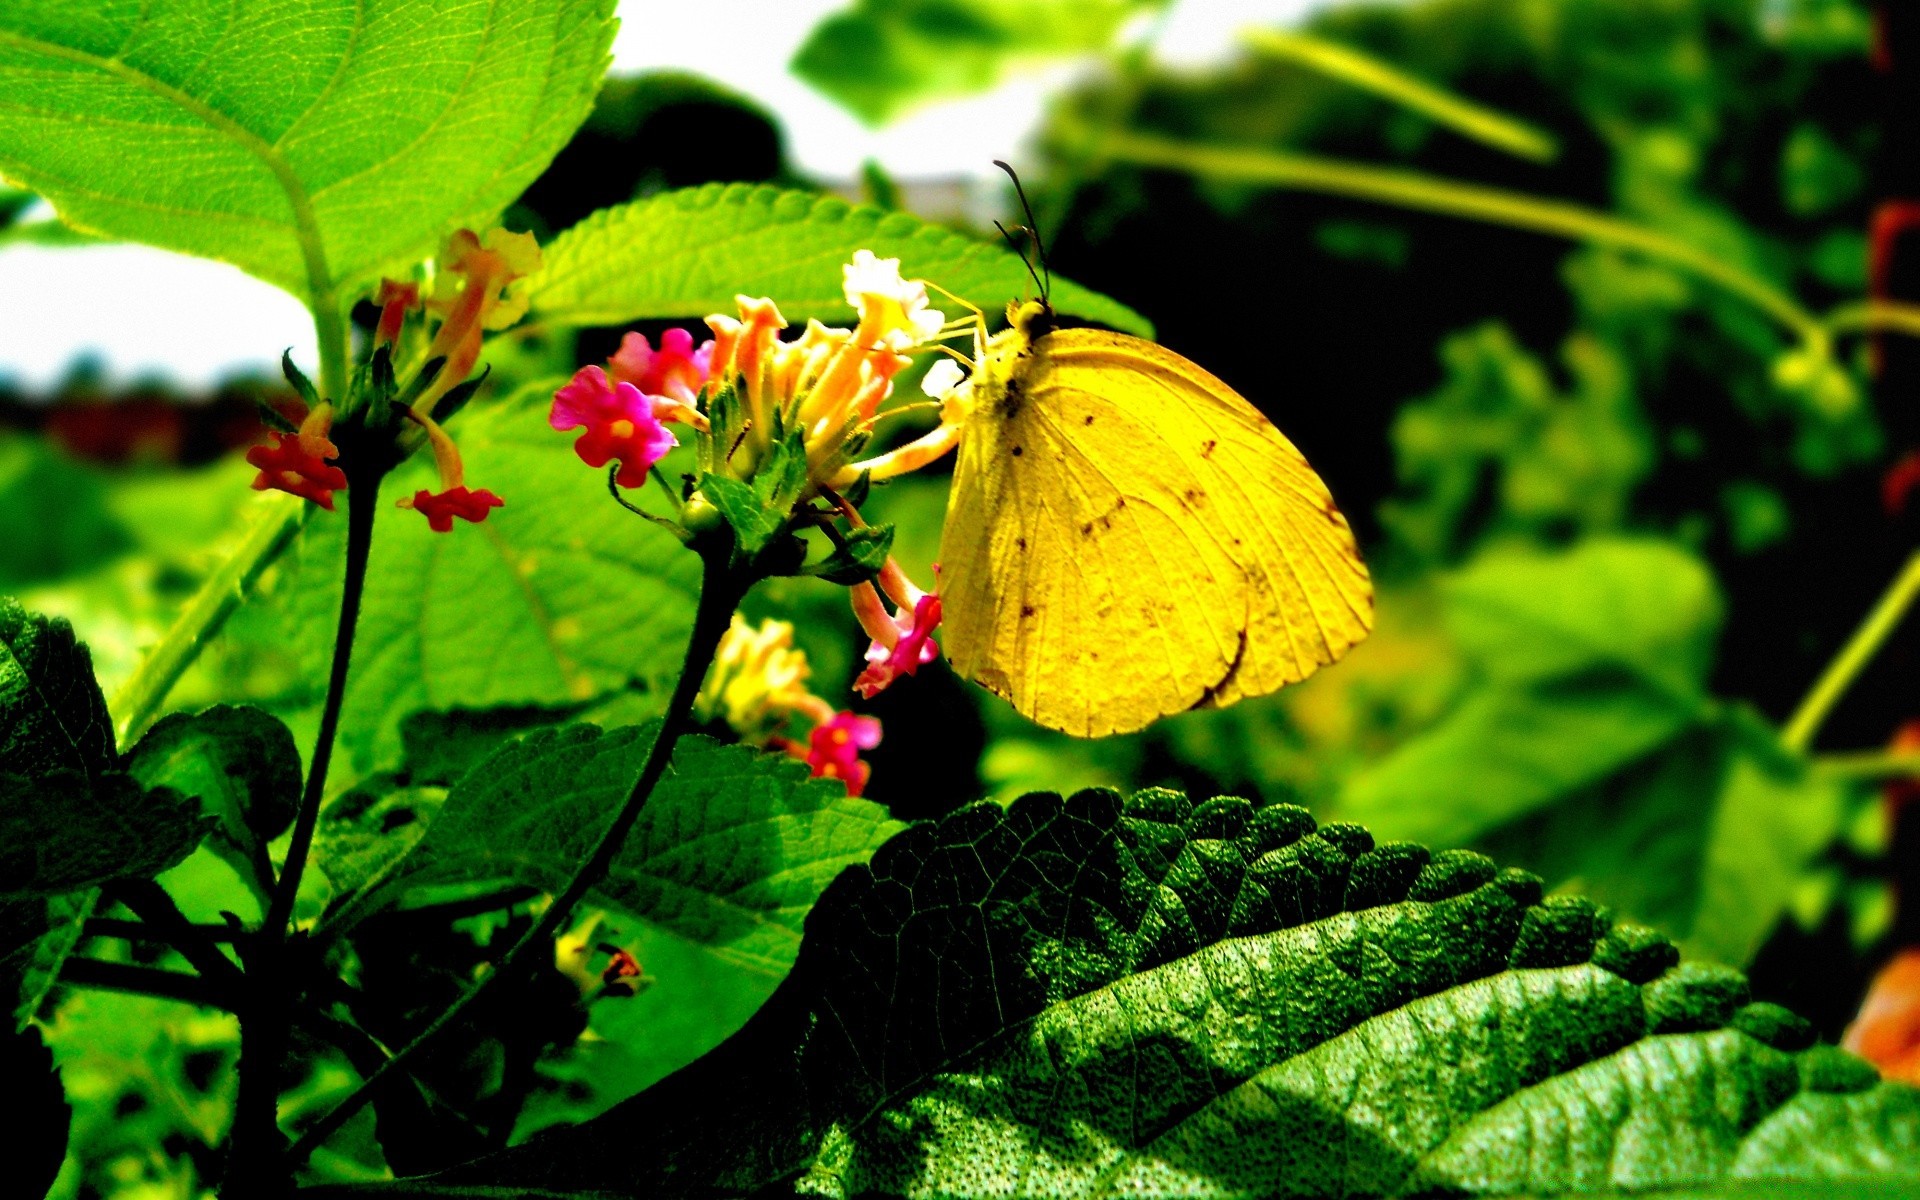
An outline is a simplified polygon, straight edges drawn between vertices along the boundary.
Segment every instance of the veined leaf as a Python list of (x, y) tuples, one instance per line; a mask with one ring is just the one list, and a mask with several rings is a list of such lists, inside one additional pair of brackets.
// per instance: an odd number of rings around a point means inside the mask
[[(456, 431), (471, 484), (496, 490), (507, 502), (483, 524), (435, 534), (418, 514), (393, 508), (390, 499), (431, 484), (431, 463), (418, 460), (390, 479), (379, 516), (342, 727), (343, 737), (362, 762), (390, 764), (399, 757), (399, 721), (411, 712), (432, 709), (574, 705), (635, 682), (650, 686), (670, 681), (681, 659), (699, 586), (699, 561), (669, 535), (620, 508), (607, 496), (604, 475), (582, 465), (544, 418), (552, 390), (536, 385), (504, 403), (473, 408), (458, 419)], [(292, 636), (299, 637), (322, 675), (337, 604), (345, 522), (336, 518), (308, 522), (275, 589)]]
[[(872, 802), (849, 798), (840, 783), (809, 779), (806, 767), (790, 758), (688, 736), (677, 745), (669, 768), (594, 898), (705, 945), (722, 957), (775, 976), (786, 970), (799, 946), (802, 920), (818, 895), (841, 869), (864, 858), (900, 827)], [(583, 860), (627, 794), (658, 728), (656, 723), (604, 732), (589, 724), (540, 731), (505, 745), (473, 768), (448, 794), (410, 854), (383, 870), (378, 886), (386, 893), (426, 884), (509, 880), (558, 892)]]
[(1672, 943), (1574, 896), (1542, 900), (1540, 880), (1475, 854), (1375, 842), (1357, 825), (1316, 826), (1303, 809), (1148, 790), (1125, 801), (1110, 791), (978, 805), (907, 831), (837, 879), (813, 912), (796, 969), (753, 1022), (712, 1054), (595, 1120), (430, 1178), (393, 1184), (387, 1194), (692, 1195), (749, 1193), (778, 1184), (815, 1196), (1286, 1196), (1597, 1193), (1758, 1181), (1920, 1180), (1920, 1090), (1879, 1081), (1871, 1066), (1815, 1041), (1810, 1026), (1780, 1007), (1749, 1001), (1745, 979), (1727, 967), (1678, 966)]
[[(973, 239), (911, 216), (813, 193), (762, 186), (717, 184), (675, 191), (603, 210), (559, 235), (545, 248), (543, 269), (521, 284), (535, 320), (568, 325), (610, 325), (648, 318), (696, 317), (733, 311), (739, 292), (773, 297), (790, 323), (814, 318), (844, 324), (853, 318), (842, 291), (842, 267), (859, 248), (900, 259), (903, 275), (926, 279), (992, 315), (1034, 289), (1020, 258), (999, 245)], [(1147, 337), (1152, 325), (1127, 306), (1064, 279), (1054, 279), (1052, 301), (1061, 312)], [(963, 314), (936, 292), (931, 301), (953, 318)]]
[(114, 0), (75, 6), (62, 0), (18, 0), (0, 13), (0, 173), (50, 199), (63, 218), (79, 228), (228, 261), (322, 306), (391, 263), (419, 255), (456, 225), (488, 221), (534, 179), (585, 117), (609, 56), (612, 0), (524, 0), (446, 4), (422, 0), (246, 0), (223, 6)]
[(30, 614), (11, 600), (0, 599), (0, 900), (30, 900), (88, 888), (121, 878), (149, 878), (190, 854), (205, 832), (196, 801), (164, 789), (149, 792), (118, 767), (112, 726), (86, 650), (67, 622)]

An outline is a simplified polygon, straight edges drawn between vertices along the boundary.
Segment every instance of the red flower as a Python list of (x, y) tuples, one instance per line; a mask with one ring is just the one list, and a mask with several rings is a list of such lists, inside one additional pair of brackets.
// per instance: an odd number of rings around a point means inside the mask
[(679, 442), (666, 430), (648, 397), (632, 383), (613, 383), (602, 368), (590, 365), (578, 371), (570, 382), (556, 392), (550, 413), (550, 425), (559, 432), (584, 427), (585, 431), (575, 442), (576, 453), (586, 465), (597, 468), (617, 459), (622, 464), (615, 479), (621, 487), (635, 488), (644, 484), (651, 467)]
[(1885, 1078), (1920, 1084), (1920, 948), (1908, 948), (1894, 957), (1873, 981), (1859, 1012), (1842, 1039), (1842, 1046), (1877, 1066)]
[(876, 747), (881, 739), (881, 724), (877, 719), (842, 711), (815, 727), (810, 736), (805, 759), (814, 777), (843, 780), (850, 796), (859, 797), (870, 775), (870, 766), (859, 758), (860, 751)]
[(608, 363), (608, 372), (615, 382), (632, 384), (653, 403), (655, 415), (663, 420), (670, 419), (667, 411), (692, 410), (698, 393), (708, 380), (714, 343), (708, 340), (695, 349), (692, 336), (686, 329), (674, 328), (663, 333), (660, 346), (656, 351), (645, 336), (636, 332), (627, 332), (618, 350)]
[(1881, 483), (1883, 509), (1889, 517), (1896, 516), (1903, 512), (1910, 496), (1916, 487), (1920, 487), (1920, 451), (1909, 451), (1884, 473)]
[(375, 300), (381, 309), (374, 340), (375, 346), (395, 344), (409, 311), (420, 306), (420, 290), (418, 285), (382, 278)]
[(437, 532), (451, 532), (454, 516), (476, 524), (483, 521), (491, 509), (504, 506), (504, 499), (487, 489), (472, 490), (458, 484), (435, 494), (423, 489), (416, 492), (413, 497), (401, 500), (400, 506), (414, 509), (427, 517), (431, 529)]
[(326, 461), (338, 457), (338, 449), (327, 437), (332, 422), (332, 406), (323, 402), (309, 413), (296, 434), (269, 432), (270, 445), (251, 447), (245, 459), (259, 471), (251, 485), (254, 490), (279, 490), (313, 501), (329, 511), (334, 511), (333, 492), (348, 488), (345, 472)]

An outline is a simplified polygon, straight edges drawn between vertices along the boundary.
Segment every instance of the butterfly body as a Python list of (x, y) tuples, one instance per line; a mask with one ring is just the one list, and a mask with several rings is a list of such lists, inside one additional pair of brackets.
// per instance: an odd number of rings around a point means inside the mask
[(1053, 327), (1050, 309), (1031, 303), (1014, 310), (1012, 327), (985, 344), (965, 387), (968, 410), (942, 544), (945, 648), (955, 667), (1042, 724), (1084, 737), (1138, 729), (1160, 716), (1273, 691), (1341, 657), (1371, 626), (1372, 588), (1348, 527), (1324, 485), (1288, 440), (1250, 404), (1197, 365), (1157, 345), (1124, 334)]

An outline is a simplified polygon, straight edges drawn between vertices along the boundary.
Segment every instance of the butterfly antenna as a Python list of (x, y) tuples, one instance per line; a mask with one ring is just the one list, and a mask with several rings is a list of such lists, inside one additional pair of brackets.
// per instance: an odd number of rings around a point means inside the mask
[[(1014, 233), (996, 219), (994, 225), (1022, 261), (1036, 285), (1040, 289), (1043, 303), (1047, 300), (1048, 287), (1034, 267), (1026, 252), (1025, 244), (1014, 236)], [(1015, 226), (1014, 228), (1031, 236), (1033, 232), (1028, 226)]]
[(993, 164), (1005, 172), (1011, 180), (1027, 220), (1026, 230), (1032, 237), (1042, 272), (1045, 277), (1044, 282), (1037, 280), (1042, 285), (1042, 303), (1050, 303), (1051, 274), (1048, 258), (1033, 210), (1017, 173), (1007, 162), (993, 159)]

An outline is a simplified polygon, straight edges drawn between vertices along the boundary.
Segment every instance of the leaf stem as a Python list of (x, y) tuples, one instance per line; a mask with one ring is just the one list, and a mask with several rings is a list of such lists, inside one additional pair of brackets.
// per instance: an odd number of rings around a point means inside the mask
[(205, 580), (165, 634), (115, 694), (109, 706), (116, 715), (116, 733), (120, 746), (127, 747), (152, 724), (171, 690), (304, 522), (307, 508), (303, 500), (275, 492), (254, 503), (260, 511), (253, 526), (229, 557)]
[(1905, 750), (1848, 752), (1818, 755), (1811, 760), (1814, 768), (1830, 778), (1868, 782), (1920, 777), (1920, 752)]
[(731, 618), (753, 579), (731, 569), (726, 548), (702, 555), (705, 566), (702, 589), (681, 671), (656, 737), (623, 803), (586, 860), (538, 920), (515, 942), (501, 962), (373, 1073), (356, 1090), (301, 1135), (288, 1153), (288, 1166), (295, 1169), (369, 1101), (426, 1044), (457, 1021), (495, 986), (531, 965), (535, 952), (550, 948), (550, 942), (573, 909), (606, 874), (668, 765), (676, 741), (690, 726), (693, 703)]
[(153, 936), (164, 942), (186, 959), (208, 983), (235, 993), (244, 987), (245, 977), (239, 967), (221, 951), (207, 932), (190, 923), (172, 898), (160, 884), (150, 879), (116, 885), (108, 889), (107, 895), (123, 904), (137, 915)]
[(61, 982), (71, 986), (159, 997), (229, 1011), (233, 1010), (233, 998), (203, 978), (179, 972), (81, 957), (70, 957), (60, 966), (59, 977)]
[(1785, 725), (1781, 740), (1788, 749), (1805, 753), (1829, 713), (1899, 623), (1920, 591), (1920, 551), (1914, 552), (1846, 644), (1832, 660)]
[(1449, 179), (1402, 168), (1390, 168), (1295, 152), (1196, 144), (1133, 133), (1113, 133), (1101, 147), (1107, 157), (1144, 166), (1170, 168), (1208, 176), (1342, 196), (1457, 217), (1634, 251), (1671, 263), (1755, 305), (1803, 341), (1825, 346), (1826, 325), (1782, 288), (1731, 261), (1659, 231), (1578, 204)]

